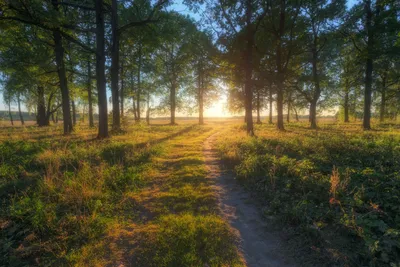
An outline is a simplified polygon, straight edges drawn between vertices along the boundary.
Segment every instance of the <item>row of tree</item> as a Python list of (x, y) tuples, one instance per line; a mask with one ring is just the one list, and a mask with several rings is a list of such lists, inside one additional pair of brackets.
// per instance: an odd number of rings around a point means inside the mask
[[(36, 113), (38, 126), (49, 125), (51, 118), (56, 121), (61, 114), (66, 135), (74, 128), (78, 106), (87, 115), (89, 126), (94, 127), (94, 109), (98, 109), (98, 138), (108, 137), (108, 120), (111, 113), (113, 131), (120, 131), (122, 118), (130, 111), (138, 122), (145, 112), (148, 121), (151, 109), (164, 113), (169, 109), (171, 116), (171, 124), (175, 124), (176, 109), (182, 107), (191, 112), (197, 109), (200, 123), (204, 122), (203, 115), (204, 107), (212, 103), (221, 89), (218, 85), (224, 83), (228, 89), (229, 109), (233, 112), (244, 111), (248, 134), (253, 135), (253, 111), (257, 112), (257, 123), (262, 110), (268, 107), (271, 123), (273, 102), (277, 103), (277, 129), (284, 130), (284, 107), (288, 121), (292, 112), (297, 117), (301, 111), (308, 109), (311, 129), (317, 127), (317, 112), (339, 105), (345, 122), (362, 114), (364, 129), (370, 129), (372, 103), (379, 104), (380, 120), (396, 117), (400, 107), (400, 44), (398, 35), (400, 27), (400, 4), (394, 0), (361, 0), (348, 9), (345, 1), (315, 0), (267, 0), (216, 1), (190, 0), (184, 2), (195, 12), (201, 12), (201, 28), (189, 18), (167, 9), (171, 2), (160, 0), (156, 3), (146, 0), (125, 1), (121, 0), (0, 0), (0, 68), (3, 84), (3, 96), (7, 104), (16, 103), (21, 111), (21, 103)], [(107, 83), (110, 87), (112, 111), (107, 110)]]
[(37, 122), (39, 126), (49, 125), (51, 117), (62, 115), (65, 134), (70, 134), (76, 122), (77, 104), (81, 102), (87, 111), (90, 126), (94, 126), (94, 107), (97, 99), (98, 117), (98, 138), (108, 137), (108, 118), (106, 84), (110, 84), (112, 109), (112, 127), (114, 131), (120, 130), (122, 117), (127, 109), (124, 104), (131, 100), (132, 106), (127, 110), (133, 113), (136, 120), (141, 120), (142, 108), (147, 105), (147, 114), (149, 114), (151, 97), (160, 102), (157, 106), (161, 109), (169, 108), (171, 112), (171, 123), (175, 123), (175, 110), (180, 104), (177, 100), (177, 94), (195, 95), (201, 109), (215, 88), (210, 77), (214, 75), (212, 59), (216, 54), (210, 35), (199, 30), (191, 19), (173, 12), (161, 11), (168, 3), (162, 0), (152, 5), (150, 1), (66, 1), (54, 0), (48, 1), (26, 0), (10, 1), (2, 0), (0, 4), (0, 32), (2, 40), (0, 47), (0, 67), (3, 79), (3, 95), (10, 107), (12, 102), (24, 103), (27, 108), (37, 113)]
[(346, 1), (314, 0), (272, 0), (266, 1), (254, 0), (232, 1), (223, 0), (216, 2), (205, 2), (208, 17), (219, 23), (219, 39), (227, 60), (231, 65), (231, 75), (225, 78), (230, 82), (229, 105), (232, 110), (245, 110), (248, 134), (253, 135), (253, 125), (252, 112), (257, 109), (257, 121), (260, 122), (260, 111), (266, 99), (269, 99), (270, 123), (272, 119), (272, 101), (276, 101), (277, 119), (277, 129), (284, 130), (284, 105), (287, 109), (287, 121), (290, 117), (290, 112), (294, 112), (298, 118), (298, 111), (308, 108), (311, 129), (317, 127), (317, 112), (329, 108), (340, 106), (344, 114), (344, 121), (348, 123), (350, 114), (357, 116), (358, 105), (363, 104), (363, 129), (370, 129), (372, 97), (379, 106), (381, 122), (387, 117), (396, 117), (400, 107), (400, 43), (399, 39), (400, 19), (400, 5), (399, 1), (359, 0), (348, 10)]

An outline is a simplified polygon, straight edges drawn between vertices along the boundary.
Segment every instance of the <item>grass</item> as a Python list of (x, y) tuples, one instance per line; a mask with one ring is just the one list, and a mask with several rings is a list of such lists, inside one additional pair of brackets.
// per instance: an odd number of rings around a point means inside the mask
[(289, 238), (296, 251), (296, 255), (305, 266), (337, 265), (342, 266), (400, 266), (400, 201), (398, 193), (400, 189), (400, 135), (399, 124), (374, 125), (374, 131), (362, 132), (359, 124), (349, 124), (335, 123), (321, 124), (319, 130), (310, 130), (305, 123), (290, 123), (285, 132), (276, 131), (274, 126), (266, 124), (258, 125), (256, 130), (257, 138), (246, 137), (243, 125), (237, 125), (226, 130), (220, 137), (218, 149), (228, 168), (233, 169), (242, 184), (252, 191), (256, 192), (264, 206), (264, 211), (267, 216), (276, 216), (286, 227)]
[(103, 141), (95, 140), (96, 130), (80, 126), (71, 137), (62, 137), (60, 127), (37, 128), (32, 126), (0, 129), (0, 193), (1, 206), (0, 219), (1, 234), (0, 249), (0, 265), (5, 266), (49, 265), (58, 266), (103, 266), (120, 264), (142, 266), (243, 266), (237, 250), (235, 237), (226, 223), (217, 215), (217, 206), (206, 171), (202, 151), (202, 145), (205, 138), (218, 129), (218, 126), (194, 126), (188, 121), (177, 126), (153, 125), (129, 125), (125, 132)]

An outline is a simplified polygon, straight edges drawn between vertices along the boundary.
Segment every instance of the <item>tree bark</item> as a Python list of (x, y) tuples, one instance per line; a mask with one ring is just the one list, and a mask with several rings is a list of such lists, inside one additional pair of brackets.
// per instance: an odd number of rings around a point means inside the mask
[(313, 40), (312, 51), (312, 71), (313, 75), (314, 91), (310, 105), (310, 127), (311, 129), (315, 129), (317, 128), (316, 111), (317, 103), (321, 93), (320, 83), (318, 69), (318, 63), (319, 59), (318, 50), (318, 36), (315, 29), (315, 27), (313, 24), (314, 42)]
[(146, 117), (146, 121), (147, 125), (150, 125), (150, 95), (148, 91), (147, 96), (147, 106)]
[[(62, 97), (63, 122), (64, 134), (70, 134), (73, 130), (70, 107), (70, 98), (69, 91), (66, 74), (64, 59), (64, 55), (65, 51), (62, 44), (62, 37), (58, 28), (53, 31), (53, 36), (55, 48), (55, 53), (57, 69)], [(59, 9), (58, 0), (52, 0), (53, 7), (57, 12)]]
[(120, 120), (119, 99), (119, 87), (118, 89), (119, 83), (119, 44), (118, 21), (118, 15), (117, 8), (118, 10), (117, 0), (112, 0), (111, 5), (111, 26), (112, 36), (111, 59), (111, 90), (112, 94), (113, 118), (112, 127), (114, 131), (120, 130)]
[(204, 110), (204, 104), (203, 100), (204, 94), (203, 96), (203, 91), (202, 74), (201, 67), (199, 64), (198, 75), (198, 96), (199, 114), (199, 124), (202, 125), (204, 124), (204, 116), (203, 118)]
[(72, 114), (73, 124), (75, 127), (76, 123), (76, 109), (75, 102), (73, 99), (71, 102), (72, 110)]
[(176, 102), (176, 87), (175, 82), (173, 82), (171, 87), (170, 94), (170, 111), (171, 113), (170, 124), (173, 125), (175, 124), (175, 120)]
[(142, 55), (142, 51), (141, 44), (139, 44), (139, 53), (138, 63), (137, 82), (137, 93), (136, 97), (137, 105), (136, 103), (137, 116), (137, 120), (140, 121), (141, 116), (140, 105), (141, 87), (141, 71)]
[(283, 108), (283, 82), (281, 77), (279, 77), (277, 83), (277, 129), (282, 131), (286, 129), (284, 129)]
[(386, 100), (386, 75), (384, 75), (382, 81), (381, 97), (380, 110), (380, 121), (381, 123), (384, 122), (385, 118), (385, 114)]
[(257, 124), (261, 124), (260, 109), (261, 109), (260, 100), (260, 89), (257, 89)]
[(96, 20), (96, 78), (98, 94), (99, 123), (98, 138), (108, 138), (108, 122), (107, 99), (106, 90), (105, 67), (105, 55), (104, 32), (104, 21), (103, 4), (103, 0), (95, 0)]
[(296, 108), (294, 108), (295, 116), (296, 122), (300, 122), (299, 121), (298, 113)]
[(371, 107), (372, 99), (371, 101), (372, 87), (372, 83), (373, 61), (372, 57), (373, 49), (373, 38), (374, 36), (372, 26), (372, 19), (371, 0), (365, 0), (366, 22), (366, 27), (368, 39), (367, 42), (367, 57), (366, 61), (365, 80), (364, 101), (363, 130), (370, 130), (371, 128), (370, 122), (371, 116)]
[(349, 122), (349, 91), (346, 89), (344, 100), (344, 122), (347, 123)]
[(312, 102), (311, 100), (310, 107), (310, 125), (311, 129), (315, 129), (317, 128), (316, 115), (316, 107), (317, 105), (315, 100), (313, 100)]
[(245, 60), (245, 95), (246, 125), (247, 135), (254, 136), (253, 122), (252, 113), (252, 102), (253, 96), (252, 87), (253, 85), (252, 80), (252, 76), (253, 70), (252, 61), (254, 41), (254, 31), (251, 19), (252, 17), (252, 0), (246, 0), (246, 31), (247, 31), (246, 35), (246, 39), (247, 45), (246, 43)]
[(124, 74), (124, 70), (123, 61), (121, 64), (121, 72), (120, 77), (121, 81), (120, 96), (120, 101), (121, 107), (120, 114), (122, 119), (124, 116)]
[(9, 110), (9, 114), (10, 122), (12, 126), (14, 125), (13, 120), (13, 119), (11, 111), (11, 99), (9, 99), (8, 104)]
[(46, 122), (46, 111), (45, 102), (44, 89), (42, 86), (38, 86), (37, 89), (38, 102), (37, 111), (37, 122), (39, 127), (48, 126), (48, 125)]
[(287, 112), (287, 123), (291, 122), (290, 121), (290, 117), (291, 103), (291, 94), (290, 91), (288, 97)]
[(21, 102), (20, 98), (20, 94), (18, 93), (17, 97), (18, 109), (20, 119), (21, 125), (24, 125), (24, 121), (23, 116), (21, 110), (21, 105), (20, 101)]
[(92, 76), (91, 69), (91, 64), (89, 59), (87, 63), (88, 78), (87, 83), (88, 101), (88, 111), (89, 123), (89, 127), (94, 127), (93, 109), (92, 90), (92, 83), (91, 74)]
[(269, 124), (273, 124), (272, 112), (273, 104), (273, 100), (272, 87), (270, 87), (269, 90)]

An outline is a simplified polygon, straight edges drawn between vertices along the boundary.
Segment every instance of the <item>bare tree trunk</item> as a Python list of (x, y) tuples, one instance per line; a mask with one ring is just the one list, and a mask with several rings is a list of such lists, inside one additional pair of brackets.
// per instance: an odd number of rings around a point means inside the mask
[(150, 94), (148, 91), (147, 96), (147, 106), (146, 117), (146, 121), (147, 125), (150, 125)]
[(107, 101), (106, 90), (105, 67), (105, 55), (104, 32), (104, 21), (103, 4), (103, 0), (95, 0), (96, 20), (96, 76), (98, 95), (99, 122), (98, 138), (108, 138), (108, 120)]
[(272, 114), (273, 102), (272, 88), (269, 88), (269, 124), (273, 124)]
[(245, 95), (246, 125), (247, 135), (254, 136), (253, 122), (252, 113), (252, 101), (253, 97), (252, 86), (252, 80), (253, 66), (252, 62), (254, 38), (254, 31), (251, 19), (252, 19), (252, 0), (246, 0), (246, 23), (247, 33), (246, 40), (247, 42), (245, 54)]
[(120, 130), (120, 120), (119, 99), (119, 87), (118, 89), (119, 83), (119, 44), (118, 21), (118, 13), (117, 11), (118, 7), (117, 0), (111, 0), (111, 24), (112, 36), (111, 59), (111, 90), (112, 94), (113, 118), (112, 127), (114, 131)]
[(349, 91), (346, 89), (344, 100), (344, 121), (345, 123), (349, 122)]
[(278, 78), (277, 85), (277, 129), (282, 131), (286, 129), (284, 129), (283, 110), (283, 83), (281, 78)]
[(170, 110), (171, 114), (170, 123), (172, 125), (177, 124), (175, 123), (175, 119), (176, 101), (176, 90), (175, 83), (174, 81), (171, 87), (170, 94)]
[(21, 110), (21, 105), (20, 101), (21, 102), (20, 98), (20, 94), (18, 93), (17, 97), (18, 109), (20, 119), (21, 125), (24, 125), (24, 121), (23, 116)]
[[(63, 120), (64, 130), (64, 134), (70, 134), (73, 130), (70, 109), (70, 100), (69, 91), (66, 74), (65, 68), (64, 57), (65, 52), (62, 43), (62, 38), (59, 29), (55, 29), (53, 32), (53, 36), (55, 47), (55, 53), (57, 69), (60, 85), (62, 97)], [(53, 7), (58, 11), (59, 7), (58, 0), (52, 0)]]
[(203, 97), (204, 97), (203, 93), (203, 89), (202, 74), (201, 66), (199, 66), (198, 73), (198, 96), (199, 114), (199, 123), (200, 125), (204, 124), (204, 116), (203, 118), (204, 110), (204, 101)]
[(316, 102), (314, 99), (310, 104), (310, 119), (311, 129), (315, 129), (317, 128), (316, 115)]
[(373, 38), (374, 36), (372, 26), (372, 19), (371, 0), (365, 0), (366, 22), (366, 28), (368, 37), (367, 44), (367, 53), (365, 79), (364, 101), (363, 130), (370, 130), (371, 128), (370, 122), (371, 116), (371, 107), (372, 99), (371, 101), (372, 87), (372, 82), (373, 62), (372, 57), (374, 42)]
[[(64, 126), (64, 134), (70, 134), (73, 130), (72, 122), (71, 117), (70, 98), (69, 91), (66, 74), (64, 59), (64, 55), (65, 51), (62, 44), (62, 38), (59, 29), (55, 29), (53, 32), (53, 36), (55, 47), (55, 53), (57, 69), (60, 85), (62, 97), (63, 122)], [(53, 7), (58, 11), (59, 7), (58, 0), (52, 0)]]
[(298, 113), (296, 108), (293, 108), (294, 112), (295, 112), (295, 116), (296, 122), (300, 122), (299, 121)]
[(73, 124), (75, 127), (76, 123), (76, 109), (75, 102), (73, 99), (71, 102), (72, 106), (71, 104), (72, 108), (72, 112)]
[(92, 89), (91, 70), (91, 66), (90, 59), (87, 63), (88, 77), (87, 85), (88, 97), (88, 111), (89, 123), (89, 127), (94, 127), (93, 109), (92, 96)]
[(385, 118), (385, 114), (386, 100), (386, 76), (385, 74), (382, 80), (381, 98), (380, 109), (380, 121), (381, 123), (384, 122)]
[(120, 113), (121, 111), (121, 116), (123, 119), (124, 115), (124, 78), (125, 78), (123, 74), (124, 74), (124, 70), (123, 61), (121, 64), (121, 71), (120, 78), (121, 76), (121, 81), (120, 96), (121, 108)]
[(45, 102), (44, 89), (42, 86), (38, 86), (37, 88), (38, 104), (37, 111), (38, 125), (39, 127), (46, 126), (47, 126), (46, 119), (46, 111)]
[(141, 43), (139, 46), (139, 53), (138, 64), (137, 81), (137, 94), (136, 98), (137, 104), (136, 103), (137, 116), (137, 120), (140, 121), (141, 116), (140, 105), (141, 87), (141, 70), (142, 56), (142, 52)]
[(13, 120), (12, 114), (11, 111), (11, 98), (7, 99), (9, 100), (8, 103), (9, 110), (9, 114), (10, 122), (12, 126), (14, 125)]
[(257, 124), (261, 124), (260, 111), (261, 107), (260, 102), (260, 90), (258, 87), (257, 92)]
[(287, 112), (287, 121), (288, 123), (290, 122), (290, 118), (291, 102), (291, 93), (290, 91), (288, 97)]
[(317, 33), (314, 32), (314, 41), (312, 47), (312, 70), (313, 74), (314, 92), (311, 103), (310, 104), (310, 125), (311, 129), (315, 129), (317, 128), (317, 124), (316, 113), (317, 103), (321, 93), (319, 76), (318, 69), (318, 63), (319, 59), (318, 50), (318, 38)]

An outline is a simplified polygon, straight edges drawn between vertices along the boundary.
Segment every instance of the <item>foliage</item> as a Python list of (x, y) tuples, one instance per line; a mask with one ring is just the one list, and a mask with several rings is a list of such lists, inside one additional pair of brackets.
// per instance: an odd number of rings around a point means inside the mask
[[(267, 213), (278, 215), (282, 221), (300, 230), (308, 241), (326, 251), (333, 249), (338, 251), (342, 263), (349, 261), (359, 265), (395, 266), (399, 264), (400, 250), (398, 235), (400, 224), (398, 213), (400, 208), (397, 193), (400, 187), (399, 171), (400, 155), (398, 145), (400, 141), (398, 131), (370, 133), (350, 132), (341, 125), (324, 126), (318, 133), (302, 130), (301, 124), (289, 125), (297, 134), (290, 133), (277, 135), (263, 125), (262, 130), (271, 132), (264, 137), (243, 139), (233, 137), (221, 141), (219, 148), (222, 158), (233, 165), (236, 173), (241, 181), (257, 192), (267, 207)], [(333, 239), (340, 239), (337, 235), (327, 238), (329, 231), (339, 231), (334, 229), (343, 229), (341, 234), (346, 238), (344, 242), (337, 244)], [(363, 247), (355, 246), (352, 251), (346, 251), (347, 245), (353, 242), (363, 243)]]

